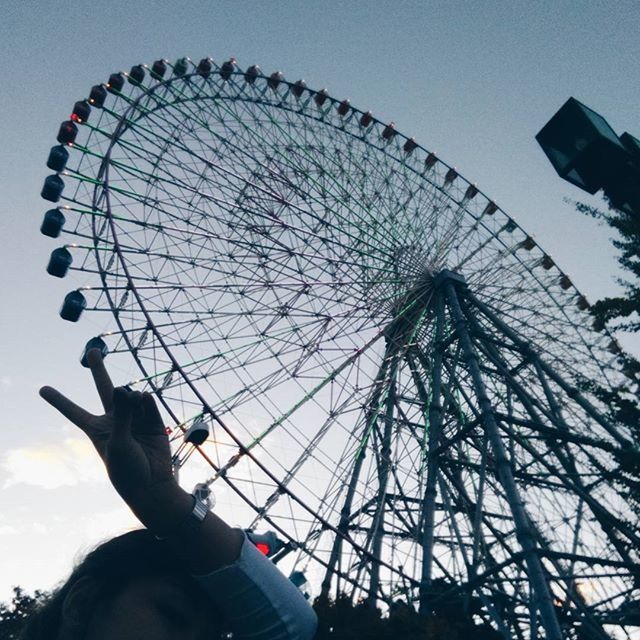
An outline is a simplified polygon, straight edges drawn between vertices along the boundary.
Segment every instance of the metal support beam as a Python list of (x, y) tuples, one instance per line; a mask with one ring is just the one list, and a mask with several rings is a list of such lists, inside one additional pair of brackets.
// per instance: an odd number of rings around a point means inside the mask
[(394, 355), (390, 369), (389, 384), (387, 392), (384, 422), (384, 430), (381, 445), (380, 459), (378, 466), (378, 478), (379, 484), (377, 505), (372, 524), (372, 536), (371, 553), (374, 559), (371, 566), (369, 589), (366, 601), (370, 606), (375, 607), (380, 581), (380, 565), (376, 560), (380, 558), (384, 531), (384, 523), (386, 507), (386, 493), (391, 462), (391, 439), (393, 428), (395, 404), (395, 377), (397, 373), (398, 356)]
[[(629, 556), (627, 546), (616, 538), (606, 516), (607, 512), (590, 494), (582, 482), (575, 466), (575, 461), (567, 450), (554, 449), (553, 453), (567, 473), (563, 484), (577, 494), (581, 499), (581, 503), (586, 502), (619, 554), (626, 560), (625, 565), (631, 570), (632, 562)], [(508, 365), (500, 355), (493, 341), (486, 340), (487, 335), (471, 313), (467, 313), (466, 317), (474, 332), (480, 338), (483, 352), (494, 364), (507, 385), (515, 394), (535, 423), (542, 423), (531, 398), (526, 391), (510, 374)], [(558, 572), (558, 580), (566, 583), (566, 597), (584, 616), (584, 623), (591, 629), (594, 636), (606, 639), (607, 635), (600, 625), (589, 616), (589, 612), (583, 601), (574, 591), (572, 578), (562, 578), (563, 572), (556, 559), (561, 556), (542, 545), (538, 551), (538, 555), (549, 559)], [(543, 371), (533, 363), (550, 406), (550, 411), (545, 411), (545, 415), (551, 420), (557, 431), (561, 433), (570, 431), (550, 388), (545, 381)], [(514, 432), (511, 426), (507, 426), (503, 420), (503, 428), (508, 434), (510, 442), (517, 442), (529, 455), (552, 474), (555, 470), (554, 466), (527, 441)], [(577, 531), (574, 537), (574, 547), (577, 543)]]
[(508, 326), (486, 305), (469, 292), (466, 297), (506, 336), (519, 347), (521, 353), (525, 354), (538, 364), (545, 374), (559, 386), (569, 397), (573, 399), (582, 407), (584, 411), (606, 430), (619, 444), (626, 448), (631, 446), (631, 442), (620, 433), (609, 420), (605, 417), (573, 386), (568, 383), (559, 375), (533, 351), (530, 345)]
[(328, 598), (332, 578), (341, 556), (343, 539), (347, 536), (353, 501), (357, 484), (366, 454), (366, 445), (372, 426), (372, 421), (377, 419), (380, 401), (389, 366), (390, 356), (387, 345), (383, 359), (375, 379), (369, 402), (366, 410), (362, 438), (354, 463), (352, 473), (343, 505), (341, 509), (339, 522), (337, 527), (338, 533), (334, 540), (326, 571), (321, 587), (321, 598)]
[(516, 535), (522, 547), (535, 597), (534, 606), (539, 610), (541, 621), (546, 633), (547, 640), (562, 640), (562, 632), (556, 614), (551, 595), (531, 530), (529, 520), (511, 470), (511, 464), (503, 444), (493, 410), (481, 375), (479, 362), (472, 344), (465, 317), (460, 306), (457, 292), (452, 280), (447, 278), (442, 284), (446, 293), (448, 304), (476, 394), (481, 412), (482, 422), (496, 459), (498, 478), (504, 489), (514, 520)]
[(441, 388), (442, 382), (442, 340), (444, 329), (444, 300), (440, 291), (437, 296), (433, 361), (431, 375), (431, 395), (428, 413), (429, 426), (427, 460), (427, 475), (421, 519), (421, 544), (423, 552), (419, 598), (419, 613), (426, 616), (428, 612), (427, 600), (432, 578), (431, 577), (433, 558), (435, 506), (437, 496), (438, 458), (434, 453), (439, 445), (442, 422)]
[[(555, 449), (553, 453), (567, 473), (564, 484), (578, 495), (589, 507), (612, 544), (621, 556), (631, 563), (628, 543), (618, 539), (614, 532), (615, 528), (626, 537), (635, 546), (640, 545), (640, 537), (625, 523), (611, 516), (604, 506), (599, 503), (590, 493), (589, 489), (585, 487), (575, 466), (575, 461), (568, 450)], [(512, 389), (524, 407), (535, 422), (542, 422), (527, 392), (515, 379), (508, 375), (508, 367), (493, 345), (484, 342), (483, 351), (493, 362), (503, 376), (506, 384)], [(570, 433), (570, 428), (564, 421), (558, 405), (544, 379), (542, 368), (536, 366), (536, 370), (542, 378), (540, 382), (547, 393), (547, 400), (551, 405), (552, 420), (558, 430)], [(551, 472), (555, 471), (551, 465), (532, 447), (528, 443), (520, 442), (521, 446), (536, 460)], [(468, 318), (478, 335), (483, 336), (483, 330), (474, 319)], [(514, 439), (518, 438), (510, 427), (506, 428)]]

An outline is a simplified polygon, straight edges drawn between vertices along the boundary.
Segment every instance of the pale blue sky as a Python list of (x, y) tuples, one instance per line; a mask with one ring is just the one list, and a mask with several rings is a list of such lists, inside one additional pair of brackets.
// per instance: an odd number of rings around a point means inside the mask
[[(188, 3), (112, 0), (106, 3), (5, 0), (0, 31), (0, 141), (0, 186), (4, 204), (2, 215), (0, 378), (3, 442), (0, 453), (0, 598), (6, 598), (11, 584), (46, 588), (63, 576), (75, 551), (120, 529), (128, 518), (99, 477), (101, 471), (74, 434), (35, 394), (41, 383), (55, 384), (96, 406), (85, 371), (76, 360), (87, 338), (96, 333), (95, 320), (86, 319), (74, 326), (56, 316), (63, 296), (72, 285), (49, 278), (43, 270), (53, 245), (37, 231), (46, 205), (39, 197), (46, 157), (61, 122), (92, 85), (106, 80), (110, 73), (161, 57), (210, 56), (219, 61), (235, 56), (242, 68), (258, 62), (266, 73), (280, 69), (289, 80), (304, 77), (311, 88), (327, 87), (330, 93), (387, 120), (450, 163), (495, 200), (540, 242), (591, 301), (614, 290), (615, 263), (607, 229), (577, 215), (563, 200), (581, 193), (557, 177), (533, 139), (538, 130), (571, 94), (605, 116), (616, 131), (640, 135), (640, 11), (638, 2), (379, 1), (271, 2), (195, 0)], [(626, 342), (638, 353), (638, 343)]]

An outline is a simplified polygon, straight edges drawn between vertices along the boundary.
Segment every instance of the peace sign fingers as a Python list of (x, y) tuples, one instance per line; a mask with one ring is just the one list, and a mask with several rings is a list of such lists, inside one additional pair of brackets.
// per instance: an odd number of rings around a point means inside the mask
[(113, 397), (114, 387), (110, 377), (105, 367), (101, 353), (98, 349), (90, 349), (87, 354), (87, 362), (91, 371), (94, 381), (104, 409), (106, 414), (113, 409)]
[(91, 437), (96, 435), (91, 428), (96, 419), (97, 418), (78, 405), (77, 405), (57, 390), (49, 386), (45, 386), (40, 389), (39, 393), (41, 397), (55, 408), (70, 421), (81, 429)]

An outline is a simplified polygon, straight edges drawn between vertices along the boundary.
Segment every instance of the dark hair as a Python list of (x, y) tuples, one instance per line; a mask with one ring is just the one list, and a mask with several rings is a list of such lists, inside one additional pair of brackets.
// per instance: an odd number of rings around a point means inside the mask
[[(56, 638), (62, 622), (63, 605), (67, 596), (77, 581), (86, 577), (90, 578), (93, 587), (91, 597), (92, 603), (100, 603), (107, 602), (130, 584), (143, 577), (168, 576), (178, 578), (189, 590), (199, 594), (202, 598), (206, 598), (205, 593), (196, 581), (182, 568), (169, 547), (164, 541), (158, 539), (146, 529), (139, 529), (113, 538), (103, 543), (85, 556), (62, 586), (57, 589), (29, 619), (20, 636), (20, 640), (52, 640)], [(220, 632), (212, 614), (211, 629), (213, 639)], [(93, 608), (89, 606), (86, 612), (85, 625)]]

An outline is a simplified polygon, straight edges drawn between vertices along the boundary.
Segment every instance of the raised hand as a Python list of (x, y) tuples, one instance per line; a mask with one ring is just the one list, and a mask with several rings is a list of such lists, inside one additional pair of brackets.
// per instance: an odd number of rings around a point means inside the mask
[(162, 527), (163, 523), (159, 513), (182, 501), (184, 493), (173, 478), (170, 449), (163, 422), (154, 400), (150, 394), (131, 391), (123, 387), (115, 388), (105, 368), (100, 352), (96, 349), (88, 352), (87, 358), (105, 413), (101, 415), (94, 415), (77, 405), (54, 388), (46, 386), (40, 390), (40, 395), (86, 434), (90, 439), (104, 463), (113, 486), (138, 517), (148, 526)]

